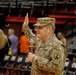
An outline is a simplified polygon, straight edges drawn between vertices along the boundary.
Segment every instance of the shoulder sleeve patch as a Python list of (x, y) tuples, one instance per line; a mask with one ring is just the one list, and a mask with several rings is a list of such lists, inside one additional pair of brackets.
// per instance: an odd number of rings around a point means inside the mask
[(54, 58), (57, 59), (61, 58), (60, 57), (60, 54), (56, 53), (55, 55), (54, 53)]

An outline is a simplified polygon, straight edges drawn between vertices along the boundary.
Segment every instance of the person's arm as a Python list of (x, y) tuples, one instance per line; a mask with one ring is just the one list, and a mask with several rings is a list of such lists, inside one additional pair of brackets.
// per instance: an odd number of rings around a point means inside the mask
[(67, 45), (67, 41), (64, 37), (64, 44), (66, 48)]
[[(63, 48), (60, 47), (60, 49), (55, 49), (55, 48), (51, 50), (52, 53), (50, 53), (50, 56), (49, 56), (50, 58), (49, 59), (43, 58), (44, 57), (36, 56), (36, 55), (34, 57), (32, 62), (35, 63), (35, 65), (37, 65), (39, 69), (44, 70), (44, 71), (52, 72), (52, 73), (58, 73), (61, 72), (64, 69), (64, 64), (65, 62), (64, 62), (64, 59), (65, 59), (65, 54), (64, 54), (64, 51)], [(60, 50), (60, 49), (62, 49)]]
[(11, 42), (9, 38), (8, 39), (9, 45), (11, 45)]
[(29, 39), (33, 38), (34, 39), (37, 37), (35, 35), (29, 27), (28, 25), (29, 25), (28, 12), (25, 17), (24, 24), (23, 22), (22, 30), (24, 33), (28, 38)]
[(66, 48), (67, 45), (67, 41), (64, 37), (62, 40), (62, 42)]

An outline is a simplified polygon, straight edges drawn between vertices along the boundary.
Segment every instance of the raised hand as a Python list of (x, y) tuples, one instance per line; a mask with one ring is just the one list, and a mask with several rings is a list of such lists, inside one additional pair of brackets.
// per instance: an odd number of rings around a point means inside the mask
[(29, 21), (28, 16), (28, 12), (25, 17), (25, 18), (22, 28), (26, 27), (27, 25), (28, 27)]

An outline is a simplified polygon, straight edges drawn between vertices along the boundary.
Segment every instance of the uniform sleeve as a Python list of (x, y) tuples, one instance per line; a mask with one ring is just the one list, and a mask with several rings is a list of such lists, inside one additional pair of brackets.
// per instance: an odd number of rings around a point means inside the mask
[(22, 28), (22, 30), (25, 34), (28, 39), (32, 39), (31, 38), (36, 42), (37, 42), (37, 37), (36, 36), (29, 27), (30, 26), (26, 26), (28, 27)]
[(65, 56), (63, 48), (60, 49), (62, 50), (57, 49), (53, 49), (52, 48), (51, 53), (48, 59), (42, 58), (44, 57), (36, 56), (33, 58), (33, 62), (37, 65), (39, 69), (44, 70), (50, 72), (55, 73), (59, 72), (58, 73), (62, 71), (64, 68), (64, 62)]
[(29, 27), (30, 26), (26, 26), (28, 27), (22, 28), (22, 30), (28, 38), (30, 38), (33, 37), (31, 38), (37, 37), (35, 35)]

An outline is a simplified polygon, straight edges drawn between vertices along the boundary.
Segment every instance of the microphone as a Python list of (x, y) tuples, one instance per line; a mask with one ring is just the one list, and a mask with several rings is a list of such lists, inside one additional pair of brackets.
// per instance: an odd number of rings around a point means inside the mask
[(29, 46), (31, 54), (32, 53), (34, 53), (34, 47), (35, 49), (34, 42), (34, 41), (31, 37), (30, 42), (30, 46)]

